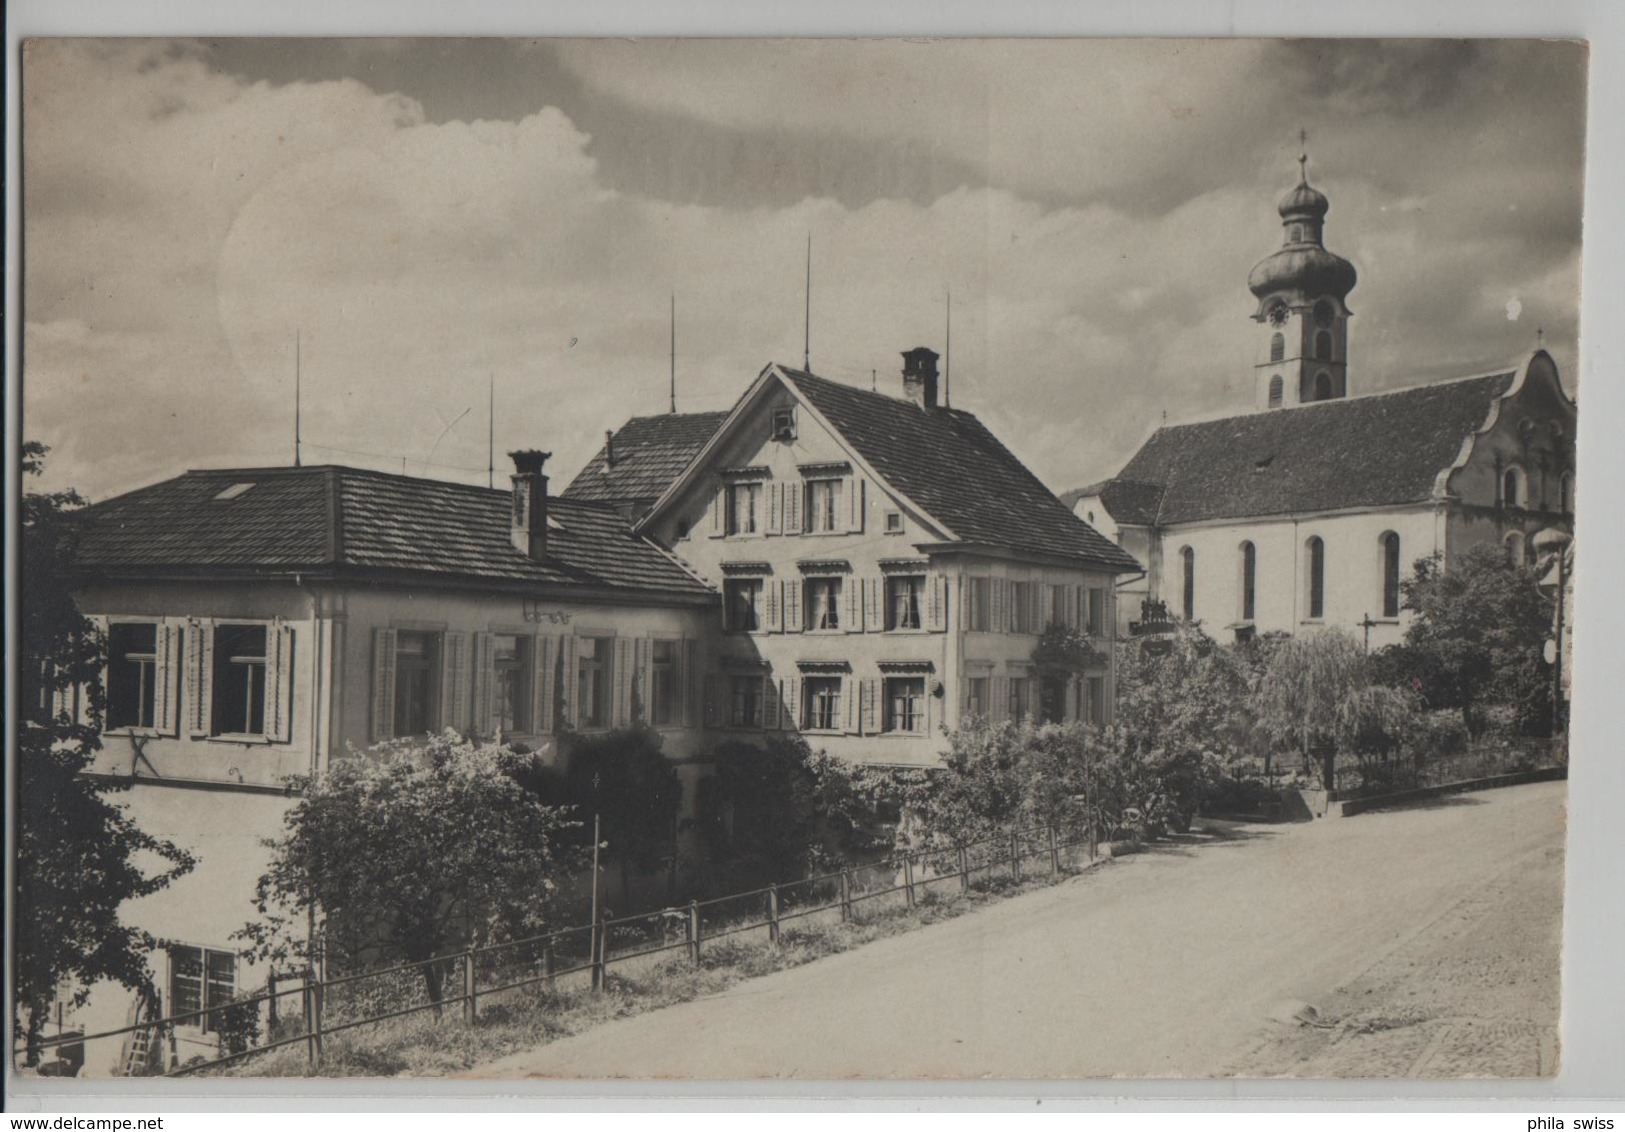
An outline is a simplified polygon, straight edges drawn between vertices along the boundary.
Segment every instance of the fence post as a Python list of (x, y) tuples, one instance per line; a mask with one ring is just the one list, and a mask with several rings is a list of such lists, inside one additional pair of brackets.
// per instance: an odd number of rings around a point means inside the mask
[(309, 1058), (312, 1065), (319, 1065), (324, 1055), (323, 1034), (324, 985), (320, 978), (320, 970), (313, 965), (310, 970), (310, 980), (308, 988), (310, 1011), (307, 1020)]
[(608, 946), (611, 918), (606, 912), (601, 918), (598, 924), (595, 942), (596, 953), (593, 957), (592, 973), (594, 991), (600, 991), (604, 988), (607, 978)]
[(693, 962), (698, 966), (701, 961), (701, 922), (697, 900), (691, 900), (688, 911), (687, 932), (690, 954)]
[(913, 872), (913, 857), (911, 853), (905, 852), (903, 857), (906, 906), (911, 909), (916, 906), (916, 895)]
[(964, 845), (959, 845), (957, 852), (961, 889), (962, 893), (968, 892), (970, 887), (970, 876), (968, 850)]
[(1048, 842), (1051, 861), (1051, 873), (1053, 877), (1059, 875), (1061, 869), (1059, 852), (1055, 827), (1052, 823), (1048, 828)]
[(1011, 857), (1010, 862), (1012, 879), (1019, 882), (1021, 877), (1020, 864), (1019, 830), (1013, 829), (1010, 836), (1010, 843)]
[(475, 950), (471, 948), (463, 955), (463, 976), (464, 1020), (466, 1024), (473, 1025), (477, 1020), (477, 1003)]
[(779, 902), (777, 885), (773, 884), (768, 887), (767, 894), (767, 905), (769, 936), (769, 943), (776, 945), (779, 941), (780, 930), (779, 921)]
[(277, 981), (275, 969), (268, 971), (266, 988), (267, 1000), (267, 1041), (272, 1040), (271, 1033), (277, 1026), (279, 1019), (278, 1005), (279, 1001), (276, 995), (276, 985)]
[(842, 923), (850, 923), (852, 918), (852, 908), (851, 875), (849, 869), (843, 868), (840, 875), (840, 917)]

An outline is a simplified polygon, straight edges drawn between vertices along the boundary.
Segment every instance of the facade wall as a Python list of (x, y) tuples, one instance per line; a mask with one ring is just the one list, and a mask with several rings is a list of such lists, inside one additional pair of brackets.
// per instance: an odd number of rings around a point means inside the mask
[[(1013, 583), (1060, 588), (1076, 610), (1078, 589), (1101, 588), (1111, 631), (1111, 575), (972, 555), (920, 550), (946, 537), (928, 519), (863, 472), (837, 438), (824, 428), (783, 387), (770, 387), (692, 487), (659, 517), (652, 533), (726, 594), (731, 583), (760, 580), (762, 604), (755, 629), (740, 628), (728, 612), (707, 694), (708, 718), (720, 734), (751, 740), (773, 732), (802, 731), (813, 745), (854, 761), (931, 766), (944, 748), (942, 730), (956, 726), (973, 691), (983, 691), (995, 718), (1009, 712), (1008, 681), (1028, 678), (1037, 632), (971, 631), (971, 577), (987, 579), (988, 617), (1007, 610)], [(887, 681), (922, 678), (925, 694), (921, 721), (911, 730), (888, 726)], [(888, 628), (888, 578), (923, 577), (918, 627)], [(840, 705), (835, 727), (810, 726), (808, 680), (840, 679)], [(742, 722), (734, 689), (758, 672), (765, 681), (767, 706), (761, 723)], [(822, 579), (840, 580), (839, 627), (819, 629), (811, 592)], [(815, 482), (836, 484), (832, 522), (813, 521)], [(728, 514), (746, 485), (754, 485), (756, 521), (744, 524)], [(774, 433), (775, 414), (793, 413), (793, 436)], [(1100, 670), (1110, 711), (1109, 664)]]
[[(1256, 549), (1254, 633), (1298, 632), (1322, 626), (1337, 626), (1365, 639), (1365, 620), (1371, 619), (1369, 642), (1373, 649), (1400, 642), (1409, 615), (1402, 610), (1397, 617), (1383, 616), (1384, 560), (1382, 537), (1390, 531), (1400, 537), (1400, 578), (1410, 577), (1415, 560), (1443, 549), (1441, 511), (1430, 504), (1410, 509), (1180, 526), (1162, 531), (1164, 569), (1155, 583), (1174, 617), (1183, 614), (1183, 552), (1188, 546), (1194, 553), (1194, 616), (1212, 636), (1225, 641), (1242, 625), (1242, 544), (1250, 540)], [(1320, 538), (1324, 546), (1324, 608), (1322, 617), (1309, 616), (1309, 539)]]

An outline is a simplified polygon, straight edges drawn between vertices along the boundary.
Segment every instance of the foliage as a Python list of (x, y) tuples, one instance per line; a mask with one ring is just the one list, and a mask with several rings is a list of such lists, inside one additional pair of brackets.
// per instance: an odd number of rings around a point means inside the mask
[(1039, 676), (1055, 675), (1076, 676), (1105, 665), (1107, 658), (1081, 628), (1052, 621), (1044, 630), (1034, 648), (1032, 658)]
[[(275, 961), (305, 953), (305, 917), (318, 912), (323, 916), (322, 941), (329, 957), (345, 969), (401, 960), (417, 963), (460, 950), (544, 931), (558, 876), (573, 854), (561, 849), (561, 838), (573, 825), (560, 808), (547, 805), (516, 779), (527, 759), (502, 746), (475, 746), (449, 731), (435, 738), (388, 742), (337, 761), (326, 774), (289, 781), (300, 798), (284, 817), (285, 835), (267, 844), (273, 853), (270, 867), (256, 885), (256, 904), (261, 916), (238, 933), (260, 957)], [(440, 1002), (443, 965), (426, 963), (420, 968), (430, 1000)]]
[(1411, 689), (1369, 685), (1351, 690), (1338, 705), (1338, 750), (1352, 753), (1362, 760), (1391, 758), (1417, 731), (1421, 720), (1420, 697)]
[[(149, 999), (156, 994), (146, 956), (157, 943), (150, 935), (120, 922), (119, 909), (125, 901), (155, 893), (195, 866), (194, 858), (177, 846), (144, 833), (107, 795), (126, 787), (84, 775), (99, 748), (104, 699), (101, 677), (105, 645), (93, 622), (79, 613), (71, 592), (74, 543), (73, 514), (84, 502), (75, 492), (24, 494), (21, 511), (21, 654), (13, 665), (24, 713), (17, 731), (16, 907), (13, 959), (15, 1005), (14, 1035), (36, 1041), (60, 986), (70, 981), (78, 984), (71, 1003), (83, 1005), (94, 982), (111, 979)], [(46, 449), (34, 441), (23, 444), (23, 470), (32, 476), (41, 473)], [(54, 707), (57, 696), (77, 689), (84, 704), (82, 720)]]
[(581, 824), (576, 842), (589, 849), (593, 816), (596, 812), (601, 818), (606, 859), (646, 872), (668, 864), (674, 852), (676, 828), (683, 801), (683, 786), (676, 770), (663, 751), (663, 741), (655, 730), (643, 727), (571, 739), (565, 773), (556, 789), (543, 788), (543, 799), (555, 804), (572, 806)]
[(699, 822), (712, 858), (726, 879), (782, 879), (820, 871), (839, 859), (872, 847), (873, 806), (857, 768), (822, 751), (813, 751), (802, 738), (771, 736), (763, 746), (737, 741), (723, 743), (712, 753), (714, 772), (701, 783)]
[(217, 1030), (225, 1054), (232, 1055), (243, 1053), (259, 1044), (260, 1036), (260, 1005), (250, 993), (237, 996), (232, 1002), (211, 1012), (211, 1023)]
[(1266, 645), (1223, 647), (1197, 627), (1182, 623), (1166, 652), (1151, 654), (1129, 644), (1120, 652), (1117, 676), (1117, 721), (1132, 737), (1134, 746), (1143, 751), (1165, 751), (1173, 758), (1199, 754), (1230, 763), (1253, 750), (1255, 725), (1248, 698), (1258, 678), (1256, 657)]
[(1511, 564), (1498, 546), (1471, 547), (1445, 570), (1440, 555), (1419, 560), (1402, 590), (1405, 607), (1416, 615), (1404, 639), (1414, 677), (1422, 681), (1419, 690), (1430, 707), (1453, 707), (1460, 711), (1464, 725), (1476, 736), (1484, 728), (1476, 710), (1483, 701), (1497, 701), (1514, 706), (1517, 727), (1527, 734), (1547, 733), (1551, 721), (1550, 670), (1541, 652), (1552, 622), (1551, 601), (1539, 592), (1535, 568)]
[(1306, 752), (1330, 750), (1345, 733), (1344, 722), (1348, 715), (1343, 701), (1366, 686), (1362, 645), (1348, 632), (1335, 628), (1325, 628), (1297, 636), (1279, 643), (1260, 683), (1257, 701), (1258, 721), (1262, 731), (1281, 747), (1296, 747)]

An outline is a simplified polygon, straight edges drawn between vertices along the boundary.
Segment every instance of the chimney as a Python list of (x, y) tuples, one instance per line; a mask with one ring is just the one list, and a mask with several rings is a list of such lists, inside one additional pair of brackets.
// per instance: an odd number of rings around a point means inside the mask
[(606, 469), (614, 468), (615, 463), (614, 438), (614, 431), (606, 429), (605, 434), (604, 461)]
[(933, 409), (937, 407), (938, 391), (938, 374), (937, 363), (939, 355), (923, 345), (904, 353), (903, 384), (905, 398), (923, 409)]
[(519, 551), (534, 560), (542, 559), (546, 552), (548, 521), (548, 481), (542, 468), (551, 453), (535, 450), (520, 450), (509, 453), (516, 467), (512, 478), (512, 503), (510, 527), (511, 542)]

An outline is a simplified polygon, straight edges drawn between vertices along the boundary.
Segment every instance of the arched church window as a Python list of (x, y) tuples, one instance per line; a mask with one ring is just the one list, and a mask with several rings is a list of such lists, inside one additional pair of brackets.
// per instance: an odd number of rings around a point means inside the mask
[(1272, 408), (1281, 407), (1283, 400), (1283, 380), (1280, 375), (1276, 375), (1271, 378), (1268, 389), (1268, 406)]
[(1400, 572), (1401, 568), (1400, 539), (1397, 533), (1390, 531), (1383, 534), (1380, 539), (1382, 562), (1382, 616), (1386, 618), (1398, 618), (1400, 609)]
[(1507, 564), (1514, 567), (1522, 567), (1525, 563), (1525, 543), (1523, 533), (1516, 531), (1508, 533), (1503, 539)]
[(1255, 620), (1256, 606), (1256, 547), (1252, 541), (1244, 541), (1241, 545), (1241, 585), (1240, 618), (1245, 621)]
[(1507, 468), (1503, 474), (1502, 481), (1502, 505), (1508, 507), (1518, 507), (1523, 505), (1525, 501), (1523, 489), (1523, 474), (1520, 468), (1513, 466)]
[(1317, 360), (1332, 361), (1332, 337), (1330, 332), (1322, 330), (1316, 333), (1315, 342), (1315, 356)]
[(1270, 346), (1270, 362), (1279, 362), (1284, 359), (1285, 339), (1283, 333), (1277, 332), (1272, 335)]
[(1188, 621), (1194, 620), (1194, 564), (1195, 556), (1193, 548), (1186, 546), (1181, 550), (1182, 572), (1182, 614), (1184, 619)]
[(1317, 536), (1313, 536), (1306, 542), (1306, 564), (1307, 616), (1311, 619), (1322, 619), (1325, 614), (1325, 549), (1323, 540)]
[(1331, 377), (1327, 372), (1323, 371), (1316, 375), (1314, 386), (1314, 400), (1319, 401), (1330, 400), (1333, 395)]

